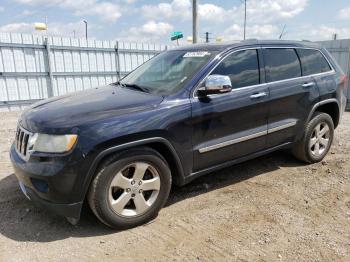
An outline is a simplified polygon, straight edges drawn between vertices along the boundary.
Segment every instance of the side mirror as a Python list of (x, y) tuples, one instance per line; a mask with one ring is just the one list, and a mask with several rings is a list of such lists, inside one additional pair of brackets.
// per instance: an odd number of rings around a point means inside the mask
[(204, 83), (204, 86), (199, 88), (197, 91), (197, 95), (200, 96), (206, 96), (212, 94), (219, 94), (224, 93), (231, 92), (232, 88), (231, 80), (228, 76), (220, 75), (209, 75), (206, 79)]

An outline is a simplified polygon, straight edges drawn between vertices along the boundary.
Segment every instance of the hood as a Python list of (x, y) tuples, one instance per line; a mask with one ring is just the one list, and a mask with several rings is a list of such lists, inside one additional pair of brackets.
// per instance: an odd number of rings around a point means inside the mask
[(159, 105), (162, 101), (163, 97), (138, 91), (120, 87), (121, 86), (107, 85), (109, 86), (100, 87), (76, 93), (44, 100), (34, 104), (27, 109), (22, 115), (20, 120), (23, 127), (33, 132), (41, 132), (50, 130), (56, 133), (60, 129), (74, 128), (87, 123), (131, 113), (150, 109)]

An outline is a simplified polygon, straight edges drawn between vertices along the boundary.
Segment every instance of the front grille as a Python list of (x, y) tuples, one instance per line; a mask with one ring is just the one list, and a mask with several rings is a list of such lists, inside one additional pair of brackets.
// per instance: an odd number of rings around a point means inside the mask
[(33, 134), (30, 132), (24, 129), (20, 126), (18, 125), (16, 133), (15, 144), (17, 153), (25, 160), (26, 160), (29, 158), (28, 147), (28, 142), (30, 138)]

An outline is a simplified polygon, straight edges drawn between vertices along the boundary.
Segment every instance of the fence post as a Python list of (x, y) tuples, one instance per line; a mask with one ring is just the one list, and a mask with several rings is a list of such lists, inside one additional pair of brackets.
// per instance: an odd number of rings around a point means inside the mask
[(118, 82), (121, 78), (120, 65), (120, 58), (119, 47), (119, 43), (120, 42), (116, 41), (115, 49), (116, 53), (116, 67), (118, 79)]
[(48, 97), (52, 97), (53, 95), (53, 78), (51, 60), (51, 51), (49, 41), (47, 36), (45, 39), (45, 46), (47, 57), (46, 55), (47, 63), (47, 67), (49, 79), (48, 83), (47, 90)]
[[(350, 81), (348, 80), (347, 95), (347, 102), (346, 109), (350, 109)], [(348, 70), (347, 75), (348, 78), (349, 80), (350, 76), (350, 46), (348, 49), (348, 65), (347, 72)]]

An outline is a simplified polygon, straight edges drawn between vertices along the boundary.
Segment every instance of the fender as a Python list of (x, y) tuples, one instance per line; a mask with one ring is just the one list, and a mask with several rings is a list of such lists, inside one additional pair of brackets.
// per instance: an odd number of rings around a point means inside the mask
[(341, 112), (340, 109), (339, 103), (337, 99), (333, 98), (329, 99), (326, 99), (319, 102), (315, 104), (310, 112), (308, 117), (306, 123), (310, 123), (308, 122), (310, 121), (312, 116), (318, 107), (324, 105), (324, 104), (333, 103), (335, 102), (336, 103), (338, 107), (339, 113)]
[(108, 148), (100, 152), (94, 160), (89, 170), (87, 175), (83, 186), (84, 190), (84, 194), (83, 198), (85, 197), (86, 193), (95, 173), (98, 166), (102, 159), (108, 155), (109, 155), (122, 150), (137, 146), (146, 145), (151, 143), (158, 142), (164, 144), (171, 152), (174, 158), (175, 158), (176, 166), (179, 171), (179, 175), (178, 179), (180, 184), (183, 184), (185, 180), (184, 172), (182, 166), (181, 161), (175, 149), (172, 145), (167, 139), (160, 137), (155, 137), (151, 138), (148, 138), (122, 144)]

